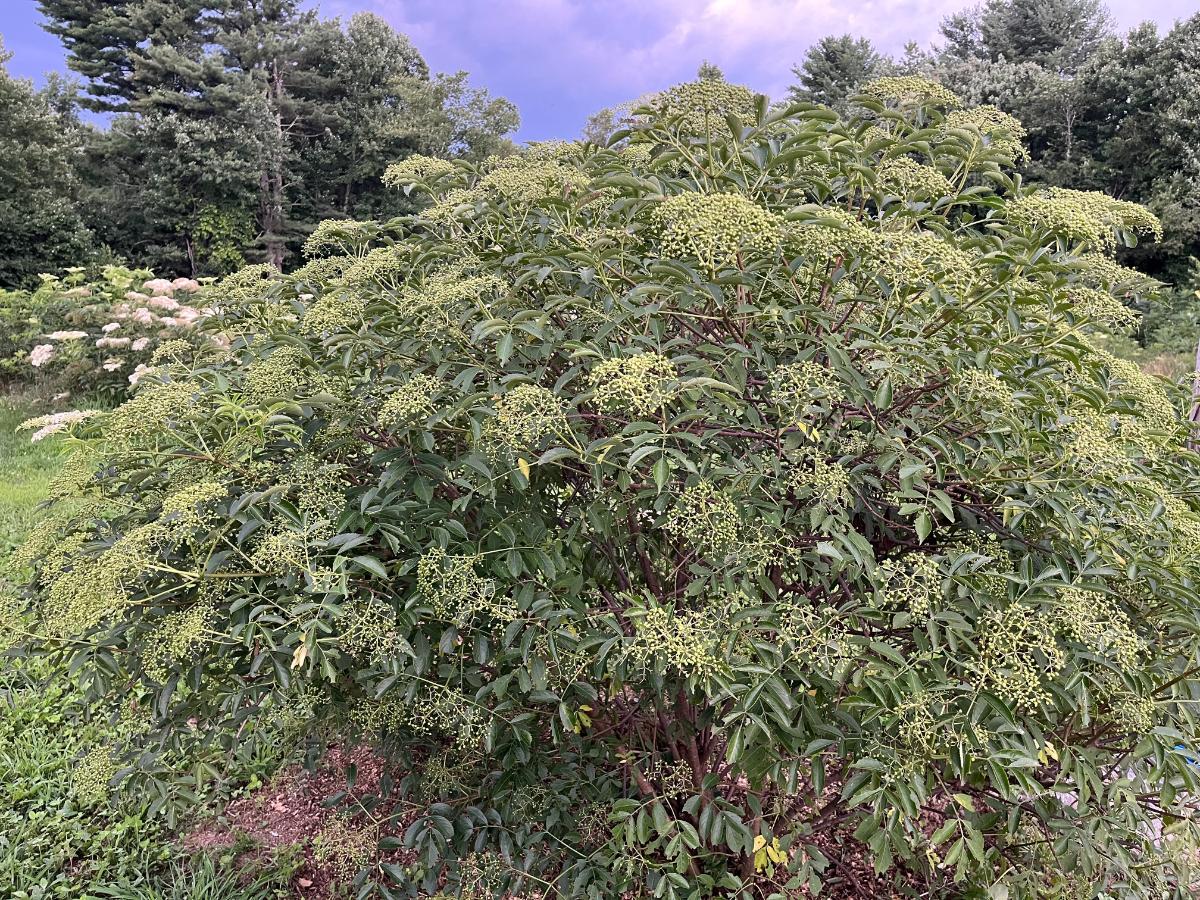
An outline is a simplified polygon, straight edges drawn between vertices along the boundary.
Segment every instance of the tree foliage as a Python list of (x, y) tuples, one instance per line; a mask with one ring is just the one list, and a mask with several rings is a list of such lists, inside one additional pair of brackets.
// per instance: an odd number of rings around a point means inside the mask
[(1189, 896), (1197, 834), (1197, 774), (1177, 746), (1195, 733), (1200, 481), (1182, 394), (1097, 348), (1098, 334), (1129, 321), (1125, 300), (1155, 286), (1112, 260), (1113, 247), (1159, 232), (1146, 210), (1096, 194), (1031, 187), (1012, 174), (1020, 125), (996, 112), (959, 111), (945, 87), (910, 76), (872, 82), (844, 118), (808, 103), (771, 111), (765, 99), (718, 80), (678, 86), (652, 99), (613, 148), (558, 143), (479, 163), (410, 156), (387, 174), (421, 209), (386, 223), (329, 221), (309, 238), (310, 263), (287, 277), (262, 266), (229, 277), (215, 292), (232, 348), (161, 363), (126, 404), (76, 425), (78, 450), (43, 524), (23, 549), (36, 630), (98, 697), (140, 686), (156, 695), (141, 743), (122, 749), (129, 783), (160, 791), (159, 748), (208, 739), (250, 741), (268, 720), (361, 733), (409, 769), (392, 791), (420, 810), (401, 838), (418, 861), (374, 871), (399, 896), (446, 887), (475, 895), (552, 889), (565, 896), (768, 896), (831, 885), (999, 896)]
[(69, 98), (70, 88), (59, 79), (52, 79), (43, 90), (35, 90), (29, 82), (12, 78), (5, 69), (9, 56), (0, 43), (0, 286), (29, 287), (36, 284), (39, 272), (76, 264), (90, 250), (91, 236), (83, 220), (79, 200), (79, 181), (76, 170), (83, 153), (83, 132)]
[(384, 191), (379, 179), (388, 163), (411, 153), (481, 158), (506, 148), (505, 136), (520, 122), (513, 104), (467, 84), (466, 73), (432, 76), (415, 46), (376, 15), (358, 14), (344, 24), (302, 9), (298, 0), (185, 0), (126, 0), (110, 5), (49, 0), (40, 3), (50, 31), (62, 38), (70, 66), (86, 79), (80, 106), (113, 115), (110, 128), (90, 134), (88, 155), (74, 170), (88, 187), (86, 213), (101, 242), (118, 254), (163, 271), (221, 276), (262, 258), (279, 267), (293, 263), (306, 236), (319, 221), (332, 215), (368, 217), (405, 211), (403, 199)]

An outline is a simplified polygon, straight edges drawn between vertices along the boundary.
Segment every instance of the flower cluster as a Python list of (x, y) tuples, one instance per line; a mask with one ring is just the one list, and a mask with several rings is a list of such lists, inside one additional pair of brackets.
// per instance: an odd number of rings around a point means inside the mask
[(359, 295), (343, 291), (339, 291), (324, 295), (306, 310), (302, 319), (302, 331), (314, 334), (356, 330), (361, 323), (366, 309), (365, 299)]
[(1057, 614), (1065, 634), (1099, 654), (1108, 655), (1125, 668), (1133, 668), (1144, 648), (1144, 642), (1136, 633), (1128, 617), (1111, 597), (1097, 591), (1070, 588), (1061, 592), (1057, 599)]
[(337, 646), (344, 652), (354, 657), (382, 661), (397, 653), (401, 646), (396, 627), (396, 611), (391, 605), (366, 597), (353, 597), (342, 604), (338, 625)]
[(480, 561), (476, 556), (451, 556), (441, 548), (433, 548), (420, 557), (417, 569), (417, 589), (438, 617), (463, 625), (469, 623), (476, 615), (484, 615), (498, 622), (511, 621), (517, 614), (516, 608), (507, 597), (497, 595), (495, 582), (477, 574), (476, 569)]
[(457, 171), (457, 166), (449, 160), (414, 154), (401, 161), (388, 165), (382, 180), (385, 185), (403, 188), (416, 183), (430, 183)]
[(653, 605), (648, 607), (635, 619), (636, 639), (630, 649), (630, 654), (644, 665), (652, 666), (657, 660), (688, 677), (706, 680), (719, 674), (729, 666), (721, 647), (722, 627), (716, 617), (708, 611), (671, 611), (664, 607)]
[(83, 805), (96, 806), (106, 801), (110, 793), (110, 783), (117, 773), (118, 765), (110, 749), (106, 747), (95, 747), (82, 757), (72, 772), (72, 793)]
[(346, 883), (353, 881), (361, 869), (367, 867), (378, 854), (378, 838), (377, 829), (368, 823), (352, 822), (344, 816), (335, 815), (328, 820), (313, 840), (313, 855), (315, 860), (331, 873), (336, 881)]
[(1150, 234), (1156, 239), (1162, 239), (1162, 227), (1157, 218), (1143, 206), (1127, 201), (1116, 200), (1103, 193), (1053, 187), (1047, 190), (1028, 194), (1007, 203), (1006, 214), (1010, 222), (1043, 229), (1092, 248), (1109, 250), (1115, 247), (1119, 231)]
[(686, 192), (670, 196), (654, 209), (653, 216), (661, 237), (661, 253), (667, 257), (689, 257), (697, 259), (710, 270), (740, 266), (745, 255), (767, 255), (776, 251), (781, 243), (782, 219), (740, 194)]
[(731, 114), (748, 123), (756, 118), (756, 101), (754, 93), (745, 87), (718, 80), (702, 80), (675, 86), (653, 98), (652, 103), (668, 117), (670, 122), (682, 132), (699, 135), (727, 129), (726, 119)]
[(879, 184), (884, 191), (901, 196), (922, 199), (935, 199), (952, 195), (956, 192), (948, 179), (935, 168), (917, 162), (909, 156), (885, 159), (878, 168)]
[(1138, 313), (1107, 291), (1083, 286), (1075, 286), (1067, 294), (1074, 313), (1085, 321), (1102, 323), (1114, 328), (1125, 329), (1134, 327), (1139, 320)]
[(106, 424), (109, 435), (127, 439), (151, 437), (172, 423), (178, 423), (188, 418), (196, 408), (195, 398), (199, 391), (197, 386), (189, 383), (172, 381), (143, 389), (116, 409), (107, 418)]
[(981, 274), (981, 268), (976, 259), (949, 240), (927, 231), (903, 231), (883, 234), (878, 271), (887, 278), (894, 290), (921, 289), (933, 282), (956, 292), (967, 292)]
[(566, 432), (567, 426), (565, 410), (561, 399), (548, 389), (537, 385), (522, 383), (505, 391), (495, 402), (495, 418), (488, 422), (488, 432), (490, 437), (501, 446), (513, 452), (535, 448), (545, 438)]
[(597, 406), (606, 411), (624, 412), (639, 417), (648, 417), (658, 412), (673, 399), (677, 392), (675, 381), (677, 374), (674, 364), (664, 356), (654, 353), (640, 353), (629, 356), (612, 357), (597, 364), (588, 376)]
[(50, 436), (67, 430), (72, 426), (101, 414), (98, 410), (80, 410), (56, 413), (30, 419), (23, 422), (18, 426), (18, 430), (35, 430), (30, 439), (33, 443)]
[(170, 666), (187, 658), (194, 650), (210, 639), (215, 621), (215, 608), (210, 602), (201, 602), (185, 610), (181, 610), (166, 616), (153, 632), (146, 637), (142, 646), (142, 657), (144, 669), (150, 678), (160, 683), (168, 681)]
[(282, 346), (266, 357), (257, 359), (247, 367), (245, 381), (247, 392), (260, 399), (290, 397), (302, 392), (312, 384), (306, 365), (305, 355), (300, 349), (292, 346)]
[(743, 548), (743, 523), (737, 505), (731, 497), (706, 481), (699, 481), (684, 489), (667, 517), (664, 526), (668, 533), (696, 548), (699, 553), (714, 563), (719, 563)]
[(306, 256), (312, 258), (334, 255), (347, 256), (359, 255), (365, 252), (369, 244), (378, 232), (378, 224), (374, 222), (360, 222), (352, 220), (325, 220), (318, 225), (305, 241), (303, 251)]
[(1066, 658), (1057, 641), (1052, 621), (1036, 609), (1025, 604), (1012, 604), (1002, 611), (990, 610), (978, 624), (981, 685), (1015, 707), (1030, 711), (1049, 701), (1050, 696), (1042, 680), (1052, 678), (1062, 669)]
[(820, 402), (836, 400), (841, 396), (841, 388), (836, 373), (814, 361), (808, 360), (779, 366), (771, 375), (771, 400), (782, 412), (784, 421), (790, 424), (803, 422)]
[(902, 106), (926, 106), (948, 108), (961, 106), (961, 100), (951, 91), (939, 83), (919, 76), (888, 76), (875, 79), (863, 86), (862, 93), (879, 101), (895, 103)]
[(823, 209), (819, 221), (803, 221), (788, 225), (785, 237), (788, 254), (805, 258), (811, 265), (820, 268), (849, 259), (875, 260), (881, 247), (881, 239), (879, 233), (861, 222), (857, 217), (841, 209)]
[(489, 710), (456, 690), (429, 683), (410, 698), (397, 691), (390, 692), (378, 699), (364, 699), (355, 706), (353, 715), (356, 722), (366, 732), (377, 734), (393, 734), (403, 729), (430, 739), (452, 738), (457, 747), (465, 751), (476, 749), (490, 726)]
[(909, 553), (897, 559), (885, 560), (879, 567), (879, 579), (878, 602), (885, 607), (906, 610), (916, 617), (923, 618), (929, 615), (941, 600), (943, 577), (936, 559), (930, 555), (918, 553)]
[(781, 601), (775, 605), (773, 613), (779, 640), (791, 648), (795, 656), (803, 660), (805, 667), (825, 678), (832, 678), (837, 669), (852, 658), (853, 647), (849, 642), (845, 625), (834, 610), (816, 608), (808, 604), (789, 601)]
[(433, 376), (418, 372), (391, 391), (381, 406), (378, 415), (379, 424), (388, 430), (395, 430), (421, 422), (436, 410), (436, 401), (446, 390), (445, 383)]
[(789, 491), (798, 499), (808, 499), (816, 504), (830, 509), (848, 506), (853, 500), (850, 472), (840, 463), (828, 461), (821, 453), (811, 452), (803, 455), (788, 471), (786, 482)]
[(1009, 163), (1014, 164), (1028, 157), (1024, 144), (1027, 133), (1021, 121), (990, 104), (967, 109), (951, 111), (946, 117), (942, 128), (946, 130), (964, 130), (976, 132)]

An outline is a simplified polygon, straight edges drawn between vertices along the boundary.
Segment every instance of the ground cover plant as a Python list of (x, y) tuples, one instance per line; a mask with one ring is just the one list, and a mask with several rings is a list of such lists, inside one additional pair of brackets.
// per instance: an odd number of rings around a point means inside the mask
[(405, 776), (381, 780), (378, 822), (331, 829), (323, 844), (366, 893), (701, 897), (830, 895), (1191, 896), (1196, 849), (1196, 775), (1181, 747), (1195, 737), (1200, 480), (1184, 394), (1099, 348), (1097, 334), (1133, 325), (1130, 309), (1156, 286), (1112, 259), (1114, 249), (1160, 233), (1147, 210), (1097, 194), (1025, 185), (1010, 169), (1022, 153), (1020, 123), (992, 108), (962, 109), (947, 89), (915, 77), (876, 80), (842, 115), (808, 103), (781, 108), (719, 79), (678, 86), (654, 98), (608, 146), (557, 143), (477, 164), (411, 156), (386, 175), (423, 208), (391, 222), (327, 221), (308, 240), (309, 263), (290, 275), (254, 266), (216, 288), (213, 327), (232, 341), (160, 357), (118, 409), (29, 425), (71, 431), (76, 450), (50, 494), (55, 502), (17, 556), (32, 574), (11, 614), (34, 617), (39, 649), (65, 661), (97, 704), (136, 687), (153, 697), (111, 758), (116, 784), (153, 795), (170, 776), (169, 755), (204, 742), (243, 751), (274, 727), (331, 731), (376, 742)]

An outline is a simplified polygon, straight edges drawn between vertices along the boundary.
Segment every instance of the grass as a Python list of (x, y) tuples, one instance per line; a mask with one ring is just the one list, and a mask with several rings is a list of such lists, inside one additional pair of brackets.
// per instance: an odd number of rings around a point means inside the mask
[[(252, 874), (223, 859), (181, 857), (169, 819), (143, 799), (117, 792), (106, 802), (95, 804), (79, 800), (72, 789), (72, 776), (84, 751), (111, 743), (117, 737), (106, 716), (78, 717), (70, 713), (80, 705), (70, 682), (45, 659), (0, 658), (0, 897), (22, 900), (57, 898), (125, 900), (259, 900), (287, 895), (287, 872), (278, 869)], [(54, 437), (33, 445), (15, 426), (37, 413), (18, 399), (0, 397), (0, 582), (13, 552), (39, 517), (39, 506), (63, 457), (62, 443)], [(224, 796), (265, 779), (280, 761), (261, 757), (242, 764), (241, 770), (230, 773), (217, 790), (211, 788), (197, 812), (210, 811)]]

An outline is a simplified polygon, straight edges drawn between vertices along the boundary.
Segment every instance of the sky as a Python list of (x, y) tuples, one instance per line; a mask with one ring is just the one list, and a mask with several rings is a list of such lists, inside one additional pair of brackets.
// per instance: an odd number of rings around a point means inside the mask
[[(728, 79), (780, 97), (792, 81), (791, 67), (802, 59), (805, 49), (825, 34), (849, 33), (870, 38), (879, 49), (897, 54), (910, 39), (926, 47), (936, 39), (939, 20), (971, 4), (962, 0), (324, 0), (309, 3), (326, 15), (346, 18), (359, 11), (376, 13), (410, 37), (436, 72), (470, 71), (472, 83), (515, 101), (521, 112), (520, 141), (577, 137), (590, 113), (693, 77), (701, 60), (720, 65)], [(36, 0), (0, 0), (0, 35), (13, 58), (8, 65), (13, 74), (40, 80), (47, 71), (66, 69), (59, 40), (41, 30)], [(1165, 30), (1176, 20), (1200, 12), (1200, 0), (1108, 0), (1117, 26), (1123, 31), (1148, 18)]]

